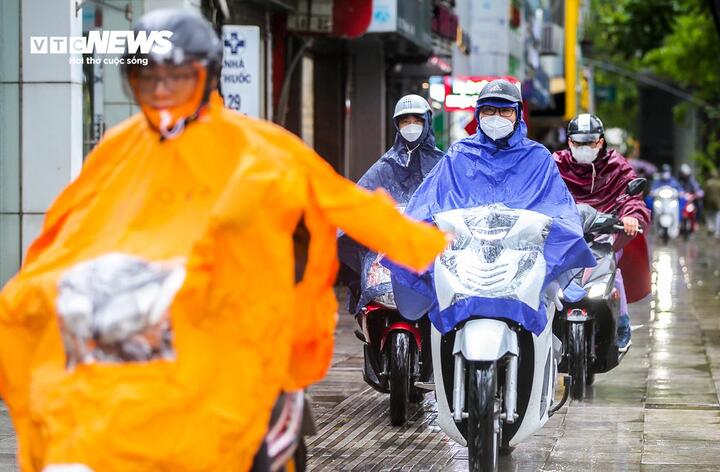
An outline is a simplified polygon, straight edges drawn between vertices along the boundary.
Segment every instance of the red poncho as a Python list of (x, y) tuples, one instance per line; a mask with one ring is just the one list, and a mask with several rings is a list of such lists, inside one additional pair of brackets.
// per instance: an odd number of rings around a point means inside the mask
[[(587, 204), (602, 212), (610, 212), (615, 209), (619, 198), (626, 192), (628, 182), (638, 177), (624, 156), (614, 150), (602, 150), (596, 160), (591, 164), (580, 164), (574, 160), (569, 149), (555, 152), (553, 156), (563, 179), (578, 204), (582, 203)], [(624, 278), (627, 297), (630, 303), (642, 299), (650, 293), (650, 270), (647, 243), (642, 234), (633, 239), (622, 233), (616, 241), (616, 249), (623, 248), (623, 256), (619, 264)], [(618, 209), (619, 217), (631, 216), (636, 218), (644, 232), (649, 227), (650, 213), (642, 198), (642, 194), (623, 200)]]

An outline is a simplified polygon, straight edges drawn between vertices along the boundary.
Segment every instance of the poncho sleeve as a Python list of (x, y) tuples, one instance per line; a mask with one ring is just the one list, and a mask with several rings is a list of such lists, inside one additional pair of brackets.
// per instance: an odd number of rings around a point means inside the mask
[(328, 164), (320, 159), (314, 159), (310, 164), (310, 186), (312, 197), (324, 214), (332, 224), (342, 229), (352, 238), (375, 252), (385, 253), (389, 258), (400, 264), (415, 270), (425, 269), (446, 245), (446, 239), (442, 232), (427, 224), (414, 221), (398, 212), (392, 199), (382, 190), (369, 192), (336, 174)]

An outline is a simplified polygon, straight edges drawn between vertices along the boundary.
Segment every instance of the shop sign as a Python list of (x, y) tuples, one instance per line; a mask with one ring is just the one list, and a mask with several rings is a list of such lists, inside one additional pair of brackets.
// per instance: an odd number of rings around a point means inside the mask
[(393, 32), (397, 31), (397, 16), (398, 4), (397, 0), (373, 0), (373, 9), (371, 22), (366, 32), (374, 33)]
[(222, 29), (224, 46), (223, 65), (221, 73), (221, 88), (226, 107), (236, 110), (253, 117), (260, 117), (261, 90), (260, 63), (260, 30), (258, 26), (226, 25)]
[(476, 102), (479, 94), (482, 89), (488, 82), (498, 79), (506, 79), (521, 89), (521, 83), (517, 78), (510, 76), (482, 76), (460, 77), (447, 76), (444, 78), (445, 90), (444, 102), (446, 111), (474, 111)]
[(396, 33), (419, 46), (432, 50), (431, 20), (432, 12), (430, 0), (374, 0), (371, 23), (367, 30), (368, 33)]

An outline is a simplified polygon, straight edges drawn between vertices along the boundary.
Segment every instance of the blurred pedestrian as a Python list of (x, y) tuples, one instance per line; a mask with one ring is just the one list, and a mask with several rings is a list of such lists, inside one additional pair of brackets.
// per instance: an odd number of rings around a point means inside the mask
[(720, 239), (720, 177), (717, 169), (712, 169), (710, 176), (705, 183), (705, 199), (707, 214), (708, 225), (714, 235), (714, 237)]

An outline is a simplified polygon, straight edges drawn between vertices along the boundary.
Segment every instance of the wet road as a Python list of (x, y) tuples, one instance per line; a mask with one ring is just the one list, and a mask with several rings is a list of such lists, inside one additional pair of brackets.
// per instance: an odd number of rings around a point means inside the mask
[[(718, 401), (720, 386), (720, 242), (701, 235), (689, 242), (675, 241), (666, 246), (655, 246), (653, 254), (653, 293), (649, 300), (631, 306), (631, 316), (634, 327), (632, 348), (619, 367), (606, 374), (599, 374), (586, 402), (574, 402), (560, 410), (539, 433), (515, 449), (511, 456), (501, 458), (502, 471), (632, 471), (695, 472), (720, 470), (720, 405)], [(325, 382), (311, 389), (320, 433), (309, 440), (309, 471), (467, 471), (467, 453), (447, 438), (434, 423), (435, 413), (431, 393), (420, 407), (414, 409), (407, 427), (396, 428), (389, 426), (387, 397), (370, 389), (361, 380), (362, 351), (360, 342), (353, 336), (354, 320), (345, 313), (339, 324), (333, 367)]]

